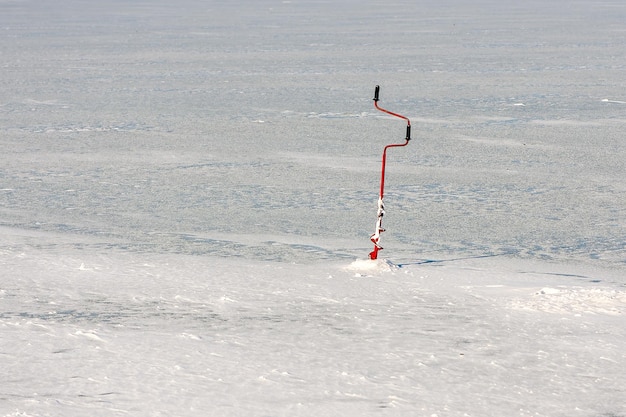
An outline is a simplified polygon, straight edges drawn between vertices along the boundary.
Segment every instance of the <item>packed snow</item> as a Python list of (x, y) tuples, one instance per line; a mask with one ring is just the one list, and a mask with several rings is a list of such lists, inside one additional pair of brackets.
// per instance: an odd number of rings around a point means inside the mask
[[(236, 2), (82, 1), (0, 0), (0, 417), (169, 416), (513, 416), (626, 417), (626, 106), (626, 5), (619, 1), (355, 1), (244, 0)], [(373, 109), (374, 86), (381, 85), (380, 105), (411, 118), (413, 141), (388, 153), (381, 260), (367, 260), (375, 227), (382, 147), (404, 139), (405, 123)]]

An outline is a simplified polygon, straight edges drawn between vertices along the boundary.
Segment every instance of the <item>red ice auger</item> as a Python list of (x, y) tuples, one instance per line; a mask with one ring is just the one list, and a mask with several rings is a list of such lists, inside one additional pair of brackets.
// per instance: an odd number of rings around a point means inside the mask
[(368, 254), (371, 260), (376, 260), (379, 250), (383, 249), (380, 245), (380, 234), (386, 230), (382, 226), (382, 219), (385, 213), (383, 200), (384, 192), (385, 170), (387, 149), (393, 147), (400, 147), (408, 145), (410, 139), (411, 127), (410, 120), (406, 117), (396, 113), (389, 111), (378, 106), (380, 86), (379, 88), (378, 84), (375, 88), (374, 105), (376, 109), (396, 117), (403, 119), (407, 121), (406, 135), (405, 142), (400, 144), (390, 144), (385, 146), (382, 157), (382, 168), (378, 206), (377, 219), (375, 233), (370, 236), (370, 240), (374, 243), (374, 250)]

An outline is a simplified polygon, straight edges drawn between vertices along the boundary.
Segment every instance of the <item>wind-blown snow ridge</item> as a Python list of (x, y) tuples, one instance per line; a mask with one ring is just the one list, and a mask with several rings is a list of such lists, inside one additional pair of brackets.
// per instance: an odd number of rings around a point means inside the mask
[(602, 102), (616, 103), (619, 104), (626, 104), (626, 101), (617, 100), (603, 99)]
[(512, 304), (514, 308), (526, 310), (539, 311), (562, 314), (572, 314), (576, 315), (587, 314), (603, 314), (620, 316), (626, 314), (626, 291), (622, 291), (608, 288), (570, 288), (566, 287), (558, 288), (547, 287), (535, 292), (531, 298), (515, 300)]

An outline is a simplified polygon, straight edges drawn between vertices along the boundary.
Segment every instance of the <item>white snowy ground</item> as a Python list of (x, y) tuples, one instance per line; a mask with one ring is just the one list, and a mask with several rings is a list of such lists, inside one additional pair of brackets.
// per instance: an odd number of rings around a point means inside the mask
[[(298, 1), (248, 0), (227, 2), (99, 1), (0, 0), (0, 417), (56, 416), (511, 416), (626, 417), (626, 106), (626, 5), (621, 1), (424, 1), (376, 0)], [(403, 139), (405, 124), (374, 111), (371, 99), (375, 85), (381, 84), (381, 105), (411, 117), (414, 140), (405, 148), (392, 150), (388, 155), (385, 228), (380, 262), (365, 261), (375, 222), (382, 146)]]
[[(3, 376), (0, 403), (3, 416), (217, 415), (222, 416), (419, 415), (620, 416), (625, 414), (626, 291), (622, 272), (575, 265), (493, 258), (470, 259), (396, 267), (382, 261), (328, 262), (303, 265), (269, 262), (254, 262), (181, 255), (139, 255), (120, 252), (91, 253), (70, 248), (57, 253), (36, 249), (3, 251), (0, 327)], [(45, 245), (51, 236), (3, 231), (23, 242), (35, 240)]]

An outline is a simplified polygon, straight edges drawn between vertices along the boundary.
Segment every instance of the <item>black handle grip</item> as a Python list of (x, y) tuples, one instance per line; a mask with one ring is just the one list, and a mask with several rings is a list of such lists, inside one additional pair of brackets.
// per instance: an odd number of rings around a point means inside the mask
[(406, 140), (407, 142), (411, 140), (411, 126), (409, 125), (407, 125), (406, 134)]
[(375, 95), (373, 100), (377, 102), (378, 100), (379, 102), (379, 93), (380, 87), (377, 85), (376, 84), (375, 91)]

